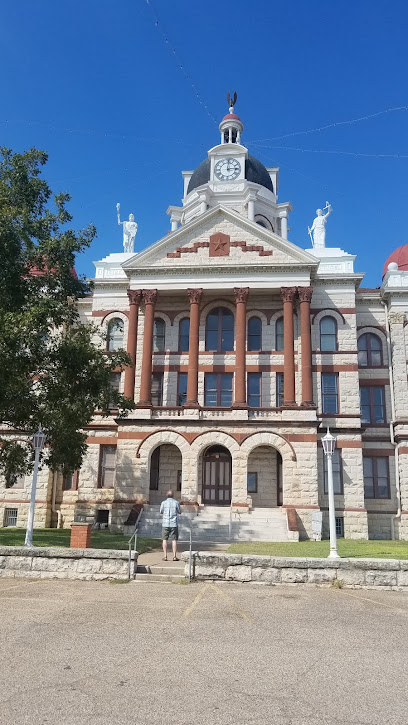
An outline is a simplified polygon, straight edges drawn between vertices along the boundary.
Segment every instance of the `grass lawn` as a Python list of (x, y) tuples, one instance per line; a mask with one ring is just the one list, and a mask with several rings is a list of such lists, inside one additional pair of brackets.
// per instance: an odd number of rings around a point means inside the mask
[[(329, 540), (322, 541), (280, 542), (234, 543), (228, 549), (228, 553), (263, 555), (289, 557), (327, 557), (329, 553)], [(354, 558), (383, 558), (408, 559), (408, 541), (390, 541), (338, 539), (338, 552), (341, 557)]]
[[(67, 529), (35, 529), (33, 535), (33, 542), (34, 546), (64, 547), (69, 547), (71, 530)], [(114, 533), (107, 530), (91, 532), (91, 548), (116, 549), (128, 549), (128, 543), (129, 537), (119, 533)], [(9, 528), (0, 528), (0, 545), (7, 546), (23, 546), (25, 537), (25, 529), (11, 527)], [(155, 539), (138, 537), (137, 544), (137, 549), (140, 554), (144, 553), (160, 545), (160, 541)]]

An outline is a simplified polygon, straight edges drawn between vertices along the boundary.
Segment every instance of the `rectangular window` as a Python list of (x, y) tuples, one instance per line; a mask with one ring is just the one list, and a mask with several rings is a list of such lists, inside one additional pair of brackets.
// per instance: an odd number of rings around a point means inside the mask
[(385, 423), (385, 392), (383, 386), (365, 386), (360, 388), (360, 400), (362, 419), (362, 423), (369, 423), (373, 424), (378, 423)]
[(63, 481), (63, 490), (72, 490), (73, 488), (73, 483), (74, 473), (64, 476)]
[(258, 489), (258, 481), (257, 476), (258, 476), (257, 472), (247, 472), (247, 492), (250, 493), (257, 493)]
[(100, 460), (99, 483), (99, 488), (113, 488), (115, 480), (116, 460), (116, 445), (101, 445)]
[(344, 537), (344, 521), (343, 517), (337, 517), (335, 518), (336, 532), (336, 536), (342, 538)]
[(284, 373), (277, 373), (276, 376), (276, 406), (280, 408), (283, 404), (284, 400)]
[[(343, 493), (342, 476), (342, 468), (340, 450), (335, 447), (332, 457), (333, 483), (334, 494), (340, 495)], [(324, 493), (328, 495), (328, 488), (327, 465), (327, 457), (328, 456), (324, 455)]]
[(155, 373), (152, 375), (151, 390), (151, 398), (153, 406), (163, 406), (163, 373)]
[(338, 373), (322, 373), (321, 378), (322, 402), (322, 412), (330, 414), (338, 414)]
[(262, 373), (247, 373), (247, 389), (248, 403), (249, 407), (261, 407), (262, 404), (261, 399), (261, 391)]
[(363, 456), (364, 486), (364, 494), (366, 498), (375, 498), (386, 499), (390, 498), (389, 475), (389, 468), (388, 457), (367, 456)]
[(150, 490), (158, 490), (159, 486), (159, 480), (160, 458), (160, 446), (153, 451), (151, 456), (150, 469)]
[(232, 404), (232, 397), (233, 373), (207, 373), (205, 376), (205, 399), (204, 404), (208, 407), (230, 407)]
[(178, 373), (178, 380), (177, 401), (177, 405), (182, 406), (186, 404), (187, 396), (187, 381), (188, 377), (187, 373)]
[(5, 509), (4, 518), (4, 526), (7, 527), (16, 527), (17, 525), (18, 509), (16, 508), (7, 508)]
[[(121, 373), (119, 372), (115, 372), (110, 375), (110, 386), (111, 390), (117, 393), (119, 392), (121, 377)], [(111, 397), (113, 398), (109, 400), (109, 409), (113, 409), (117, 407), (117, 404), (114, 398), (114, 396)]]

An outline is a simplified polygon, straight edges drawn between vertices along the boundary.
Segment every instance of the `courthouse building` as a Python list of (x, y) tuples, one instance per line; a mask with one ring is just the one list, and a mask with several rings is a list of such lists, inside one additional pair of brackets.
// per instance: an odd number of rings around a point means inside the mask
[[(327, 531), (328, 512), (327, 479), (321, 440), (329, 426), (337, 441), (333, 462), (337, 533), (352, 538), (408, 538), (408, 403), (406, 317), (408, 309), (408, 245), (399, 249), (385, 262), (379, 259), (378, 275), (381, 286), (373, 290), (362, 287), (363, 274), (354, 271), (355, 255), (330, 245), (330, 220), (326, 244), (324, 224), (328, 214), (319, 215), (312, 246), (305, 234), (299, 245), (288, 239), (290, 203), (278, 201), (278, 168), (267, 168), (249, 153), (241, 140), (243, 125), (232, 107), (220, 124), (221, 139), (194, 171), (183, 171), (184, 193), (181, 207), (169, 206), (171, 232), (139, 253), (133, 253), (134, 232), (123, 223), (127, 252), (114, 252), (97, 262), (93, 294), (79, 302), (81, 316), (107, 331), (107, 351), (125, 347), (136, 365), (114, 375), (111, 381), (135, 401), (136, 407), (125, 420), (96, 414), (87, 430), (89, 446), (81, 470), (66, 479), (43, 470), (39, 477), (36, 526), (67, 526), (79, 516), (120, 529), (133, 522), (140, 503), (151, 512), (171, 486), (186, 510), (215, 523), (229, 515), (242, 523), (268, 521), (267, 539), (311, 537), (313, 512), (323, 511), (323, 532)], [(26, 524), (31, 478), (27, 477), (0, 491), (0, 521), (5, 525)]]

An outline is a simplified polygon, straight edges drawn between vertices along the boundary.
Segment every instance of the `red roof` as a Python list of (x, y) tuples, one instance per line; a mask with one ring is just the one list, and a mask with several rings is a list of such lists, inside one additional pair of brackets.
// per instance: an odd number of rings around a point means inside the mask
[(404, 244), (393, 251), (389, 256), (385, 262), (383, 269), (383, 274), (383, 279), (388, 270), (388, 265), (392, 262), (396, 262), (399, 270), (403, 270), (408, 271), (408, 244)]
[(241, 122), (241, 120), (238, 115), (234, 114), (228, 114), (224, 116), (223, 121), (232, 119), (237, 120)]

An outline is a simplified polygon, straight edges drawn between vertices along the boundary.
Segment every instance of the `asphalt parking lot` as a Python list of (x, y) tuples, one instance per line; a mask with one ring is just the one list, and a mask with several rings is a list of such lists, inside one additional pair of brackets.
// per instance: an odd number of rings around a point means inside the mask
[(282, 725), (383, 724), (408, 725), (408, 596), (402, 593), (355, 590), (200, 583), (186, 585), (142, 583), (118, 584), (95, 582), (0, 579), (1, 647), (0, 694), (0, 722), (14, 725), (59, 723), (183, 725), (201, 724), (264, 723)]

